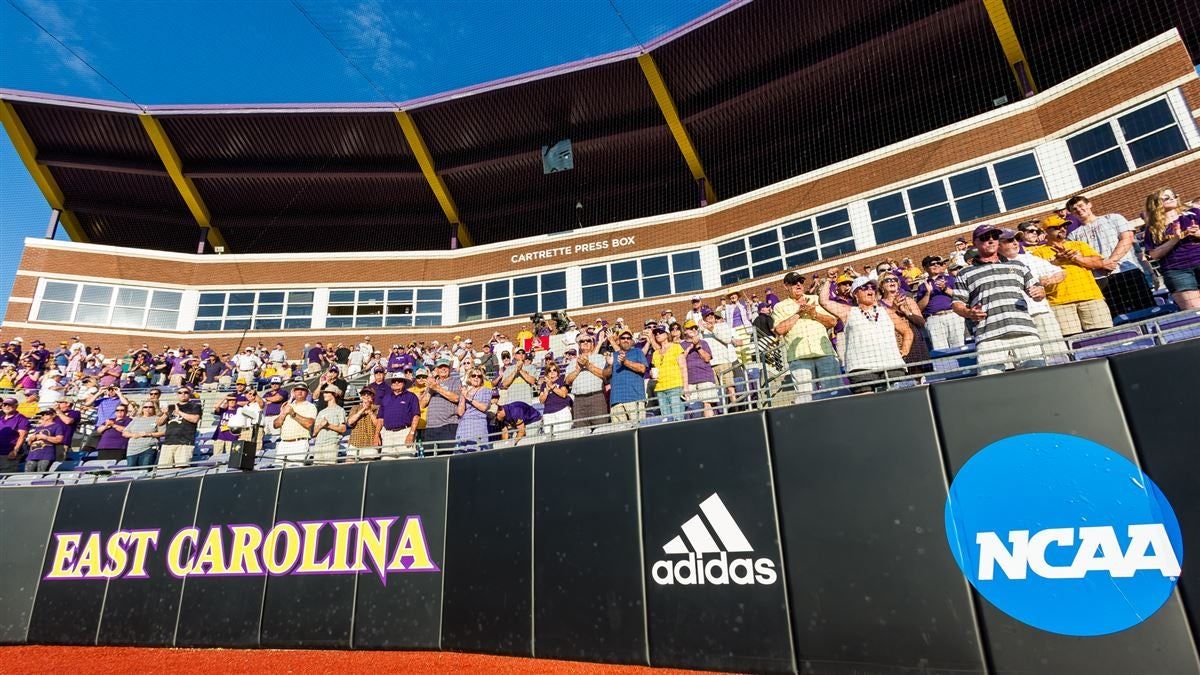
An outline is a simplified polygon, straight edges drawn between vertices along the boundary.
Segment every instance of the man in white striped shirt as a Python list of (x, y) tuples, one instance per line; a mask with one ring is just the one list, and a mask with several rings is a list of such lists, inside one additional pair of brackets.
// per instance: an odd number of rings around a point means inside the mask
[(981, 376), (1003, 372), (1010, 364), (1019, 368), (1045, 365), (1038, 329), (1029, 313), (1029, 300), (1042, 300), (1045, 296), (1044, 289), (1026, 266), (999, 255), (1001, 229), (987, 223), (975, 229), (973, 239), (980, 256), (975, 263), (959, 272), (953, 292), (952, 311), (976, 323), (975, 330), (977, 361)]

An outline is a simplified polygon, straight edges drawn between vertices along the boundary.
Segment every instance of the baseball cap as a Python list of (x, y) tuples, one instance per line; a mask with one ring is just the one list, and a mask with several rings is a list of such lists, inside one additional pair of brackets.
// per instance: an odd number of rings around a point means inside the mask
[(399, 349), (401, 348), (399, 344), (393, 344), (391, 348), (392, 349)]
[(564, 354), (567, 355), (577, 355), (577, 352), (578, 353), (576, 349), (572, 347), (565, 350)]
[(804, 275), (798, 272), (793, 271), (787, 273), (783, 279), (784, 286), (792, 286), (803, 282), (805, 278)]
[(385, 373), (387, 372), (385, 368), (381, 367), (376, 367), (373, 372), (378, 373)]
[(713, 315), (714, 313), (712, 309), (708, 307), (703, 307), (700, 313), (702, 318), (706, 318)]
[(855, 280), (851, 275), (842, 273), (844, 274), (839, 275), (836, 280), (838, 284), (845, 283), (851, 283)]
[(631, 339), (633, 336), (632, 332), (628, 330), (622, 330), (618, 336), (619, 338), (622, 337), (629, 336)]
[(767, 302), (761, 302), (757, 304), (757, 309), (760, 310), (764, 309), (771, 308), (771, 303)]
[(667, 333), (668, 329), (662, 326), (655, 326), (652, 331), (652, 332), (656, 334), (661, 333)]
[(1019, 234), (1016, 230), (1008, 228), (1001, 228), (1000, 240), (1012, 240), (1017, 238)]
[(1041, 221), (1033, 220), (1022, 222), (1017, 228), (1020, 232), (1037, 231), (1041, 229)]
[(860, 276), (851, 283), (850, 292), (854, 293), (865, 285), (874, 283), (870, 277)]
[(403, 372), (394, 372), (390, 374), (388, 379), (393, 380), (407, 380)]
[(922, 267), (928, 267), (934, 264), (945, 264), (946, 260), (939, 256), (933, 255), (923, 257), (922, 262)]
[(657, 321), (656, 321), (652, 319), (647, 319), (644, 323), (644, 328), (649, 328), (657, 325)]
[(301, 381), (294, 385), (292, 389), (302, 389), (308, 392), (309, 388), (306, 382)]
[(271, 378), (270, 379), (269, 383), (274, 384), (282, 384), (282, 380), (283, 381), (281, 377), (276, 376)]
[(1, 403), (14, 406), (18, 405), (18, 401), (14, 398), (6, 398), (1, 401), (0, 402)]
[(343, 393), (341, 389), (335, 386), (329, 386), (322, 391), (325, 393), (333, 393), (336, 397), (340, 397)]
[(1069, 224), (1067, 220), (1055, 214), (1048, 216), (1041, 221), (1042, 228), (1064, 227)]
[(1001, 228), (994, 225), (985, 223), (977, 226), (973, 232), (972, 239), (977, 240), (989, 233), (994, 231), (998, 233), (1001, 232)]
[[(435, 367), (440, 367), (445, 366), (447, 367), (452, 366), (450, 360), (444, 358), (438, 359), (435, 363)], [(524, 351), (519, 349), (518, 349), (518, 351)]]
[(425, 368), (420, 368), (415, 371), (415, 377), (426, 377), (429, 375), (429, 371)]
[(691, 298), (691, 302), (700, 302), (701, 300), (701, 298), (697, 296), (698, 297), (693, 297)]

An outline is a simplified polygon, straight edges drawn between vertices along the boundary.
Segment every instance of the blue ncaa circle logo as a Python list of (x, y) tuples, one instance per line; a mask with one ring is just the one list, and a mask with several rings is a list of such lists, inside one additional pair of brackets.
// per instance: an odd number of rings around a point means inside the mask
[(1036, 433), (1010, 437), (991, 444), (972, 457), (954, 477), (945, 507), (946, 535), (954, 558), (968, 580), (990, 603), (1017, 620), (1048, 632), (1076, 636), (1103, 635), (1125, 630), (1149, 618), (1168, 600), (1177, 582), (1183, 557), (1182, 537), (1176, 515), (1160, 490), (1140, 469), (1122, 455), (1092, 441), (1064, 434)]

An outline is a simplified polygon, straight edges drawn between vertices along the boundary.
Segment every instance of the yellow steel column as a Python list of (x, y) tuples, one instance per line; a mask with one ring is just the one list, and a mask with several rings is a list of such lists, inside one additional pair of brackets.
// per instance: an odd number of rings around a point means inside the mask
[(398, 110), (394, 114), (413, 153), (428, 183), (448, 220), (457, 227), (457, 236), (460, 246), (470, 246), (474, 243), (468, 229), (462, 222), (453, 199), (441, 177), (437, 174), (431, 154), (412, 117), (406, 111)]
[(24, 165), (51, 207), (60, 211), (60, 221), (72, 241), (87, 242), (88, 238), (74, 214), (64, 207), (64, 195), (47, 166), (37, 163), (37, 148), (14, 108), (8, 101), (0, 100), (0, 119)]
[(638, 62), (671, 132), (675, 139), (694, 178), (703, 182), (707, 203), (715, 203), (716, 196), (712, 183), (707, 177), (695, 147), (679, 115), (673, 99), (651, 54), (645, 53), (638, 56)]
[(207, 229), (207, 240), (212, 247), (227, 247), (225, 240), (217, 228), (212, 225), (211, 215), (193, 181), (183, 173), (182, 163), (160, 122), (149, 114), (140, 114), (139, 118), (158, 154), (165, 168), (198, 225)]
[(1000, 42), (1013, 75), (1023, 95), (1037, 93), (1037, 88), (1026, 57), (1017, 37), (1006, 7), (1003, 0), (982, 0), (992, 25)]

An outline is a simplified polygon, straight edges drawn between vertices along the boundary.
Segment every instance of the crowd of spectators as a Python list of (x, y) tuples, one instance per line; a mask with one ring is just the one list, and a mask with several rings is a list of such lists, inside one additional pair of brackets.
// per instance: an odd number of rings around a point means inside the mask
[[(336, 462), (343, 443), (359, 458), (420, 456), (428, 448), (487, 449), (495, 437), (519, 439), (534, 432), (639, 422), (649, 415), (670, 420), (719, 414), (776, 397), (785, 381), (791, 401), (916, 384), (931, 369), (929, 357), (973, 345), (981, 375), (1066, 359), (1065, 337), (1113, 326), (1113, 316), (1152, 306), (1159, 276), (1180, 309), (1200, 308), (1200, 209), (1165, 188), (1148, 196), (1140, 238), (1128, 220), (1117, 214), (1098, 215), (1086, 196), (1073, 196), (1062, 210), (1011, 229), (982, 224), (944, 256), (882, 261), (861, 269), (835, 268), (811, 278), (794, 271), (784, 275), (782, 299), (767, 289), (762, 299), (735, 291), (708, 302), (696, 296), (682, 319), (668, 309), (636, 325), (619, 318), (579, 326), (563, 314), (534, 317), (533, 325), (510, 338), (499, 331), (480, 346), (467, 339), (397, 342), (384, 350), (366, 336), (356, 345), (315, 343), (293, 358), (281, 345), (251, 344), (236, 353), (165, 346), (156, 353), (145, 345), (118, 356), (75, 339), (56, 346), (14, 338), (0, 354), (0, 402), (0, 471), (43, 471), (75, 448), (136, 466), (185, 464), (192, 460), (199, 430), (211, 428), (213, 453), (226, 454), (237, 444), (275, 440), (275, 455), (287, 464)], [(197, 395), (214, 390), (215, 405), (202, 405)]]

